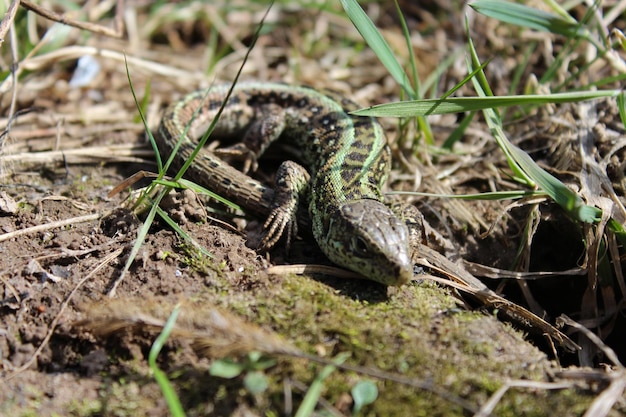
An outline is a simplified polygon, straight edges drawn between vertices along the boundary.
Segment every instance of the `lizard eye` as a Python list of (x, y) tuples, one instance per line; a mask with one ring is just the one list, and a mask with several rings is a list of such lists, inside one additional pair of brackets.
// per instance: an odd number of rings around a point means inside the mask
[(366, 242), (362, 237), (358, 236), (354, 236), (352, 239), (352, 247), (356, 255), (365, 256), (369, 255), (368, 254), (369, 250), (368, 246)]

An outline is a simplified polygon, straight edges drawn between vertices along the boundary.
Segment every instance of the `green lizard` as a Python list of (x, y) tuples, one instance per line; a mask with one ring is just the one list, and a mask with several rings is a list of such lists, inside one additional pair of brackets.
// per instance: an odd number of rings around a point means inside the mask
[[(244, 141), (220, 153), (244, 157), (247, 166), (256, 167), (256, 160), (272, 142), (280, 137), (300, 151), (299, 157), (306, 167), (285, 160), (278, 169), (274, 188), (267, 187), (223, 161), (215, 153), (202, 150), (187, 172), (187, 177), (236, 203), (250, 213), (267, 218), (261, 248), (270, 249), (284, 236), (288, 244), (297, 231), (297, 212), (300, 204), (306, 204), (314, 237), (321, 250), (332, 262), (356, 272), (369, 279), (388, 285), (401, 285), (413, 278), (413, 265), (409, 240), (413, 232), (384, 204), (381, 189), (388, 176), (390, 165), (390, 151), (382, 128), (374, 118), (351, 116), (348, 112), (357, 108), (353, 102), (306, 87), (297, 87), (274, 83), (239, 83), (235, 87), (213, 132), (217, 137), (242, 135)], [(218, 85), (207, 91), (197, 91), (174, 103), (166, 110), (156, 137), (163, 157), (167, 159), (189, 125), (173, 165), (179, 168), (190, 155), (225, 99), (229, 85)]]

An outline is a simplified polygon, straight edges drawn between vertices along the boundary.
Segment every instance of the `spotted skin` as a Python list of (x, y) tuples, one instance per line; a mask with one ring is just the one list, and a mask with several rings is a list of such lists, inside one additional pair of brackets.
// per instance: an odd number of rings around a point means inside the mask
[[(266, 186), (228, 164), (207, 149), (202, 151), (186, 173), (187, 177), (236, 203), (253, 214), (267, 219), (262, 245), (266, 250), (275, 245), (281, 237), (292, 238), (297, 230), (296, 214), (300, 205), (306, 204), (314, 237), (320, 248), (332, 262), (356, 272), (371, 280), (388, 285), (402, 285), (413, 277), (413, 264), (410, 258), (409, 229), (383, 202), (381, 189), (388, 176), (390, 165), (390, 151), (382, 128), (374, 118), (353, 116), (347, 113), (357, 108), (354, 103), (330, 93), (322, 93), (310, 88), (268, 83), (240, 83), (235, 87), (213, 132), (214, 137), (242, 137), (243, 141), (220, 154), (241, 156), (252, 169), (256, 169), (256, 160), (274, 140), (281, 139), (300, 151), (301, 166), (292, 161), (285, 161), (279, 169), (274, 188)], [(189, 125), (172, 166), (177, 169), (189, 158), (197, 142), (215, 117), (227, 94), (228, 85), (218, 85), (208, 91), (196, 91), (170, 106), (164, 114), (156, 137), (163, 158), (167, 159)]]

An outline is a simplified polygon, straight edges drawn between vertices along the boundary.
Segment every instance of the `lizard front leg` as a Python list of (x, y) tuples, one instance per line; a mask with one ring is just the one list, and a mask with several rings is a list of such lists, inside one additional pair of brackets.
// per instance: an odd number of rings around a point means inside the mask
[(310, 176), (304, 167), (292, 161), (284, 161), (280, 166), (276, 174), (274, 199), (272, 205), (271, 212), (264, 225), (265, 235), (261, 242), (260, 247), (267, 250), (273, 247), (283, 235), (286, 235), (286, 249), (289, 250), (292, 238), (296, 237), (298, 224), (296, 216), (301, 198), (306, 195), (309, 183)]

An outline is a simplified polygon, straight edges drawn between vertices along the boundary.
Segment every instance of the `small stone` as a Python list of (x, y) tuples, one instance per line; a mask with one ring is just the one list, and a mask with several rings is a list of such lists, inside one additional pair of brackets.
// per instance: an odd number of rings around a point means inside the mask
[(5, 191), (0, 191), (0, 215), (12, 215), (16, 213), (18, 208), (17, 202), (9, 195)]

